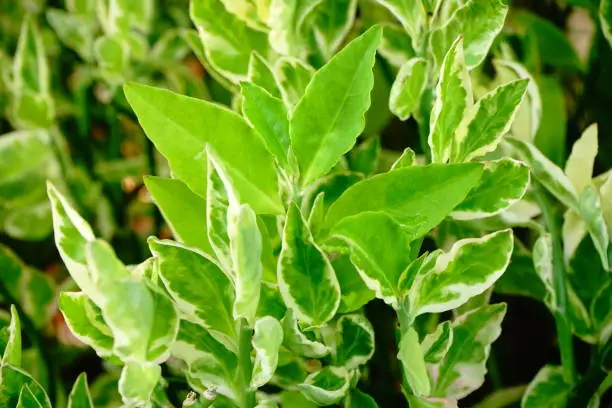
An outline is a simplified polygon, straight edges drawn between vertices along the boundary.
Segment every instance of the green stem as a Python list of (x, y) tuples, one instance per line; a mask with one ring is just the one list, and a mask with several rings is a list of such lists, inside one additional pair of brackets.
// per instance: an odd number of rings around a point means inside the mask
[(560, 213), (554, 208), (542, 186), (536, 181), (533, 183), (535, 196), (541, 208), (544, 220), (551, 237), (552, 249), (553, 279), (553, 283), (557, 305), (553, 312), (555, 320), (562, 364), (564, 368), (566, 378), (570, 384), (574, 384), (576, 377), (576, 371), (572, 338), (572, 333), (569, 318), (569, 308), (566, 284), (566, 275), (563, 254)]
[(255, 393), (250, 388), (251, 377), (252, 373), (251, 351), (252, 347), (251, 344), (253, 332), (245, 319), (241, 319), (239, 326), (239, 350), (238, 363), (240, 374), (240, 382), (242, 387), (241, 404), (240, 403), (241, 408), (252, 408), (256, 406)]
[(568, 399), (567, 408), (572, 408), (587, 407), (589, 403), (598, 390), (603, 381), (606, 379), (607, 375), (606, 371), (601, 367), (601, 353), (595, 351), (592, 356), (589, 366), (586, 373), (580, 380), (572, 391)]

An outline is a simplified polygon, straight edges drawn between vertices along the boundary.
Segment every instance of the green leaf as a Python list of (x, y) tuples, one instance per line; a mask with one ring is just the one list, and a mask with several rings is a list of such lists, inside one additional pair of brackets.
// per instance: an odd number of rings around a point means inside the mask
[(401, 26), (390, 23), (384, 23), (383, 38), (381, 45), (379, 48), (379, 53), (393, 66), (399, 68), (411, 58), (415, 57), (415, 52), (412, 45), (412, 40)]
[(335, 365), (342, 366), (350, 370), (368, 362), (373, 355), (375, 346), (374, 337), (374, 330), (372, 326), (365, 316), (357, 314), (344, 315), (336, 322), (335, 341), (335, 348), (333, 352), (334, 361)]
[(68, 398), (68, 408), (94, 408), (94, 407), (87, 383), (87, 377), (86, 373), (80, 374), (75, 382)]
[(360, 273), (350, 260), (349, 255), (341, 255), (332, 260), (332, 264), (339, 282), (341, 291), (341, 302), (337, 313), (347, 313), (355, 311), (362, 307), (375, 297), (375, 293), (369, 289), (361, 277)]
[(253, 128), (262, 139), (267, 150), (277, 159), (281, 166), (287, 168), (287, 156), (290, 144), (289, 135), (289, 122), (287, 109), (282, 100), (276, 98), (260, 87), (254, 84), (244, 81), (241, 85), (241, 94), (243, 98), (242, 109), (245, 117)]
[(228, 233), (228, 218), (227, 216), (230, 203), (229, 202), (228, 192), (223, 181), (212, 160), (209, 157), (207, 169), (207, 184), (206, 207), (207, 231), (207, 236), (217, 260), (223, 271), (227, 274), (233, 274), (230, 246), (230, 241)]
[(87, 267), (87, 262), (85, 258), (85, 249), (87, 242), (95, 240), (95, 237), (91, 228), (87, 223), (72, 207), (68, 202), (53, 185), (48, 183), (48, 193), (51, 204), (53, 218), (55, 243), (59, 253), (70, 274), (81, 290), (98, 305), (102, 300), (102, 295), (94, 283), (92, 274)]
[(21, 338), (21, 328), (19, 316), (15, 305), (10, 305), (11, 320), (8, 329), (8, 340), (2, 353), (1, 364), (9, 364), (18, 368), (21, 364), (22, 355)]
[(300, 60), (288, 57), (282, 57), (276, 61), (274, 70), (283, 100), (287, 106), (293, 106), (298, 103), (304, 94), (306, 89), (314, 74), (314, 69)]
[(495, 161), (484, 162), (484, 171), (478, 185), (471, 190), (465, 200), (454, 209), (452, 216), (456, 219), (472, 219), (488, 217), (498, 214), (511, 206), (520, 200), (526, 192), (530, 181), (529, 169), (524, 163), (508, 158)]
[(340, 157), (352, 147), (365, 125), (364, 116), (370, 104), (370, 92), (374, 83), (372, 71), (376, 49), (381, 40), (382, 30), (376, 26), (348, 45), (315, 74), (304, 95), (294, 109), (290, 121), (291, 143), (302, 173), (302, 184), (307, 185), (324, 175), (336, 164)]
[(608, 230), (608, 234), (612, 237), (612, 174), (607, 177), (607, 179), (601, 186), (599, 191), (601, 202), (603, 214)]
[(38, 95), (49, 95), (49, 73), (42, 36), (35, 19), (32, 15), (26, 14), (22, 22), (21, 29), (13, 61), (12, 84), (13, 91), (19, 94), (28, 91)]
[(281, 321), (284, 334), (283, 342), (283, 346), (299, 356), (303, 356), (313, 358), (322, 358), (331, 352), (330, 348), (316, 339), (312, 334), (312, 332), (306, 333), (302, 332), (294, 315), (293, 309), (287, 309), (287, 312)]
[(321, 2), (322, 0), (307, 1), (297, 0), (271, 0), (268, 21), (270, 28), (268, 39), (273, 49), (281, 55), (287, 55), (301, 59), (307, 58), (307, 44), (305, 24), (306, 19)]
[(254, 334), (252, 344), (255, 351), (255, 359), (251, 382), (251, 388), (256, 389), (269, 382), (275, 372), (278, 362), (278, 356), (280, 347), (283, 341), (283, 329), (281, 325), (277, 320), (270, 316), (266, 316), (257, 320), (254, 326)]
[(456, 149), (453, 153), (453, 161), (458, 162), (467, 161), (484, 155), (495, 150), (503, 137), (510, 129), (516, 113), (526, 91), (528, 83), (528, 79), (520, 79), (498, 87), (481, 98), (464, 119), (457, 132)]
[(455, 319), (452, 324), (453, 332), (452, 344), (446, 355), (436, 368), (438, 375), (433, 388), (431, 396), (440, 397), (451, 397), (460, 399), (477, 389), (483, 384), (486, 371), (486, 361), (489, 355), (491, 345), (499, 336), (501, 332), (501, 323), (506, 311), (506, 304), (487, 305), (469, 312)]
[(299, 210), (295, 205), (291, 205), (288, 211), (283, 234), (283, 241), (278, 263), (278, 280), (280, 292), (287, 306), (293, 309), (298, 319), (303, 322), (313, 326), (321, 326), (333, 317), (340, 303), (340, 287), (331, 263), (325, 254), (316, 244)]
[(599, 13), (599, 17), (603, 32), (605, 37), (612, 47), (612, 2), (609, 0), (602, 0), (600, 4)]
[(439, 364), (447, 354), (453, 342), (453, 330), (450, 321), (445, 321), (438, 325), (433, 333), (427, 334), (421, 343), (421, 348), (423, 352), (425, 362), (431, 364)]
[[(34, 401), (43, 408), (51, 408), (52, 406), (44, 389), (37, 381), (24, 371), (18, 368), (8, 364), (4, 364), (0, 366), (0, 377), (2, 380), (2, 385), (0, 388), (0, 401), (8, 407), (17, 407), (19, 402), (21, 392), (26, 386), (28, 390), (27, 401), (30, 403)], [(26, 399), (22, 400), (23, 408), (38, 407), (34, 404), (26, 404)]]
[(410, 148), (405, 148), (402, 153), (395, 161), (389, 170), (393, 170), (401, 168), (408, 167), (415, 165), (416, 161), (416, 155), (414, 151)]
[(413, 41), (413, 45), (417, 46), (419, 43), (421, 31), (426, 15), (421, 1), (401, 0), (376, 0), (381, 4), (387, 8), (401, 23), (404, 28)]
[(269, 53), (269, 49), (267, 37), (265, 33), (255, 30), (226, 9), (222, 1), (218, 0), (197, 0), (191, 2), (190, 13), (192, 19), (199, 32), (204, 48), (206, 57), (215, 70), (231, 81), (237, 83), (247, 77), (250, 56), (254, 50), (265, 58)]
[(565, 166), (565, 173), (579, 195), (587, 185), (591, 184), (591, 179), (593, 175), (594, 162), (598, 151), (598, 128), (595, 123), (586, 129), (578, 140), (574, 144)]
[(88, 268), (94, 281), (98, 285), (103, 284), (109, 281), (122, 279), (131, 277), (128, 270), (117, 257), (113, 249), (109, 244), (102, 240), (96, 239), (97, 240), (88, 241), (85, 247), (85, 254)]
[(170, 241), (151, 239), (149, 243), (151, 251), (155, 257), (159, 259), (159, 275), (168, 291), (176, 303), (182, 319), (186, 319), (202, 325), (207, 328), (214, 337), (232, 350), (236, 349), (237, 334), (232, 313), (234, 298), (234, 289), (230, 280), (213, 261), (205, 255), (174, 242)]
[[(363, 212), (381, 212), (386, 214), (402, 226), (409, 240), (422, 236), (442, 221), (447, 214), (466, 197), (467, 193), (478, 181), (482, 173), (482, 165), (474, 163), (465, 164), (416, 166), (398, 169), (358, 182), (344, 192), (330, 207), (326, 217), (326, 223), (330, 230), (338, 228), (347, 220)], [(430, 203), (436, 203), (435, 207)]]
[(563, 164), (566, 158), (567, 112), (565, 96), (563, 87), (555, 77), (542, 75), (538, 78), (537, 83), (540, 95), (542, 99), (542, 120), (538, 131), (534, 140), (534, 144), (540, 149), (543, 154), (559, 166)]
[(566, 177), (562, 170), (548, 159), (534, 146), (526, 142), (512, 138), (506, 138), (507, 142), (517, 151), (519, 155), (530, 167), (531, 172), (536, 179), (551, 193), (566, 206), (578, 212), (578, 200), (576, 191), (570, 180)]
[(212, 251), (207, 235), (206, 202), (202, 197), (194, 193), (180, 180), (151, 176), (145, 176), (144, 181), (147, 188), (153, 200), (158, 207), (172, 231), (175, 238), (186, 245), (195, 247), (207, 253)]
[(463, 40), (460, 36), (453, 44), (444, 57), (441, 67), (440, 77), (435, 92), (437, 96), (430, 116), (430, 130), (428, 138), (428, 144), (431, 150), (432, 162), (446, 163), (450, 158), (457, 129), (466, 113), (472, 108), (473, 99), (469, 74), (465, 64), (463, 49)]
[(253, 52), (250, 57), (248, 71), (248, 81), (254, 85), (262, 88), (275, 98), (281, 98), (281, 92), (274, 73), (272, 69), (264, 59), (263, 57), (256, 52)]
[(202, 197), (206, 197), (206, 181), (203, 175), (205, 170), (206, 158), (205, 150), (208, 143), (212, 146), (223, 162), (242, 202), (250, 205), (258, 213), (278, 214), (282, 209), (278, 194), (278, 185), (272, 157), (265, 149), (264, 145), (254, 132), (240, 116), (220, 106), (204, 101), (175, 94), (169, 91), (136, 84), (127, 84), (125, 88), (125, 94), (147, 134), (162, 154), (166, 156), (175, 175), (196, 193)]
[(252, 325), (255, 321), (255, 316), (260, 297), (262, 273), (262, 237), (257, 225), (256, 215), (248, 205), (242, 205), (230, 211), (228, 225), (228, 235), (230, 239), (231, 254), (235, 279), (234, 283), (236, 292), (233, 308), (233, 315), (235, 319), (244, 318)]
[(378, 408), (378, 406), (374, 399), (369, 395), (362, 392), (358, 389), (355, 388), (350, 390), (349, 395), (345, 399), (343, 403), (343, 408)]
[(59, 307), (70, 330), (77, 338), (85, 344), (93, 348), (100, 357), (110, 357), (113, 353), (113, 336), (111, 330), (106, 323), (99, 308), (83, 293), (63, 292), (59, 298)]
[(590, 184), (585, 187), (580, 195), (578, 204), (581, 216), (586, 223), (587, 229), (600, 256), (602, 264), (606, 270), (612, 270), (612, 265), (608, 258), (608, 248), (610, 245), (610, 239), (605, 221), (599, 194), (595, 186)]
[(127, 69), (130, 58), (130, 50), (129, 45), (125, 38), (119, 35), (106, 35), (96, 39), (93, 50), (95, 59), (102, 70), (107, 71), (112, 75), (122, 74)]
[(341, 45), (350, 31), (355, 20), (358, 0), (322, 0), (314, 11), (312, 19), (312, 27), (314, 39), (321, 53), (326, 60), (331, 58)]
[(565, 408), (571, 387), (571, 385), (566, 382), (563, 367), (559, 366), (545, 365), (538, 373), (529, 385), (523, 396), (521, 403), (521, 408), (533, 408), (545, 406), (552, 408)]
[(341, 400), (346, 395), (349, 390), (350, 385), (348, 372), (342, 367), (327, 366), (320, 371), (310, 374), (303, 383), (299, 384), (298, 388), (306, 398), (318, 405), (326, 406), (335, 404)]
[(480, 238), (469, 238), (457, 241), (449, 251), (438, 256), (433, 267), (420, 272), (408, 294), (409, 308), (412, 318), (424, 313), (438, 313), (450, 310), (460, 306), (473, 297), (485, 291), (502, 275), (509, 263), (513, 248), (513, 233), (508, 229), (490, 234)]
[(56, 290), (53, 280), (46, 274), (26, 265), (7, 247), (0, 245), (0, 269), (2, 272), (0, 281), (12, 299), (15, 299), (19, 304), (23, 312), (34, 324), (36, 328), (40, 328), (47, 324), (53, 315)]
[(119, 391), (122, 397), (123, 402), (127, 405), (131, 404), (146, 405), (150, 402), (155, 386), (161, 378), (161, 367), (156, 364), (142, 364), (134, 362), (129, 362), (123, 367), (119, 381)]
[(396, 308), (400, 296), (399, 289), (399, 281), (402, 273), (411, 261), (410, 246), (409, 238), (400, 225), (384, 213), (376, 212), (367, 212), (349, 218), (334, 229), (334, 235), (347, 243), (351, 251), (351, 260), (358, 270), (361, 277), (369, 289), (375, 292), (376, 296)]
[(354, 171), (366, 175), (371, 175), (377, 172), (380, 155), (382, 149), (381, 145), (379, 136), (374, 136), (367, 139), (351, 150), (349, 160), (350, 168)]
[(418, 334), (414, 328), (410, 327), (402, 331), (401, 340), (399, 344), (399, 349), (397, 357), (402, 363), (404, 378), (410, 389), (415, 395), (429, 395), (431, 390), (431, 386), (425, 363), (423, 350), (419, 344)]
[(21, 391), (19, 395), (19, 399), (17, 404), (17, 408), (43, 408), (44, 401), (40, 401), (34, 393), (29, 388), (28, 384), (24, 384), (21, 389)]
[(463, 35), (465, 59), (466, 66), (471, 70), (481, 64), (488, 52), (494, 40), (503, 27), (508, 8), (505, 0), (468, 0), (458, 8), (444, 25), (434, 30), (430, 35), (429, 43), (432, 49), (438, 67), (448, 49), (458, 36)]
[(421, 98), (427, 85), (428, 75), (427, 68), (427, 61), (422, 58), (412, 58), (402, 65), (393, 83), (390, 96), (389, 105), (390, 111), (402, 120), (407, 120), (411, 115), (415, 113), (420, 103)]
[(87, 61), (92, 61), (93, 57), (92, 53), (94, 40), (94, 35), (97, 28), (92, 23), (91, 19), (86, 16), (67, 12), (57, 9), (48, 9), (46, 13), (47, 19), (50, 25), (56, 33), (60, 41), (68, 47), (78, 53), (80, 57)]
[(512, 23), (519, 27), (522, 32), (532, 33), (537, 45), (537, 51), (542, 62), (556, 68), (574, 71), (579, 71), (583, 69), (580, 60), (572, 43), (562, 28), (557, 27), (553, 22), (526, 11), (522, 10), (512, 14)]
[(214, 387), (218, 393), (234, 399), (237, 393), (234, 381), (237, 364), (237, 356), (216, 340), (204, 327), (181, 319), (179, 332), (176, 340), (172, 347), (172, 354), (187, 364), (189, 376), (193, 379), (192, 386), (197, 382), (202, 384), (205, 388), (199, 391), (204, 392), (207, 388)]

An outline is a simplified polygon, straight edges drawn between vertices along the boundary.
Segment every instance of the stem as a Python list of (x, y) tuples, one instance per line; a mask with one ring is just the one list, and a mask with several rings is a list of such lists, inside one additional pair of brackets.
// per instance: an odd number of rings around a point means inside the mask
[(255, 393), (250, 388), (252, 370), (251, 353), (251, 342), (253, 334), (252, 330), (248, 325), (246, 319), (241, 319), (239, 326), (239, 350), (238, 363), (240, 375), (240, 382), (242, 387), (241, 404), (240, 403), (241, 408), (251, 408), (255, 406)]
[(600, 360), (601, 354), (596, 350), (593, 354), (587, 371), (572, 391), (568, 399), (567, 408), (578, 408), (588, 406), (590, 401), (598, 390), (602, 382), (606, 379), (607, 375), (606, 371), (601, 367)]
[(552, 248), (553, 284), (557, 303), (553, 312), (555, 320), (562, 364), (564, 368), (566, 378), (570, 384), (574, 384), (576, 377), (576, 371), (572, 338), (572, 333), (569, 321), (569, 311), (568, 298), (566, 284), (566, 275), (563, 255), (563, 251), (560, 224), (560, 213), (555, 210), (542, 186), (536, 180), (533, 184), (535, 196), (541, 208), (545, 223), (551, 236)]

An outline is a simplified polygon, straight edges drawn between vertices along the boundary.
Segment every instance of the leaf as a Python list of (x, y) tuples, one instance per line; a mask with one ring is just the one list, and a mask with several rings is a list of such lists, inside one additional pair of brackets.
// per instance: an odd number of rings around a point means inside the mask
[(226, 274), (233, 274), (230, 246), (230, 239), (228, 233), (228, 221), (229, 197), (224, 182), (221, 178), (212, 160), (209, 157), (207, 169), (207, 187), (206, 204), (207, 236), (212, 248), (218, 263)]
[(506, 311), (506, 304), (487, 305), (469, 312), (457, 318), (453, 323), (453, 339), (452, 344), (445, 357), (436, 368), (437, 375), (435, 379), (431, 396), (440, 397), (451, 397), (460, 399), (477, 389), (483, 384), (486, 371), (486, 361), (489, 355), (491, 345), (499, 336), (501, 332), (501, 323)]
[(558, 166), (562, 165), (566, 158), (567, 113), (566, 101), (563, 87), (555, 77), (542, 75), (537, 81), (538, 87), (542, 101), (542, 120), (534, 141), (535, 146), (547, 157)]
[(419, 343), (418, 334), (414, 328), (410, 327), (403, 330), (399, 347), (399, 351), (397, 357), (402, 363), (404, 378), (410, 388), (411, 392), (417, 395), (429, 395), (431, 388), (430, 382), (425, 364), (424, 355)]
[(159, 259), (159, 275), (169, 293), (177, 305), (181, 318), (203, 325), (216, 339), (232, 350), (236, 350), (236, 342), (238, 338), (232, 312), (234, 300), (234, 289), (230, 280), (213, 261), (203, 254), (171, 241), (157, 240), (153, 239), (149, 241), (151, 251), (155, 257)]
[(431, 364), (439, 364), (447, 354), (453, 342), (453, 330), (450, 321), (445, 321), (438, 325), (433, 333), (427, 334), (421, 343), (421, 348), (423, 352), (425, 362)]
[(324, 175), (336, 164), (340, 157), (353, 146), (357, 137), (362, 131), (365, 125), (364, 116), (370, 104), (370, 92), (373, 86), (373, 75), (372, 71), (376, 49), (381, 40), (382, 31), (379, 27), (375, 27), (350, 43), (314, 75), (303, 96), (295, 107), (290, 119), (291, 143), (300, 167), (302, 178), (302, 185), (307, 185)]
[(333, 317), (340, 303), (340, 287), (331, 263), (325, 254), (316, 244), (298, 208), (294, 205), (290, 205), (284, 227), (282, 247), (278, 263), (278, 280), (280, 292), (287, 306), (295, 311), (298, 320), (313, 326), (321, 326)]
[(498, 87), (481, 98), (465, 118), (457, 134), (456, 147), (452, 160), (456, 162), (468, 161), (494, 151), (504, 135), (509, 131), (516, 113), (526, 91), (528, 83), (528, 79), (520, 79)]
[(43, 408), (43, 403), (34, 395), (30, 389), (27, 384), (24, 384), (21, 389), (19, 396), (19, 400), (17, 404), (17, 408)]
[(75, 382), (68, 398), (68, 408), (94, 408), (94, 407), (87, 383), (87, 377), (86, 373), (81, 373)]
[(305, 92), (306, 88), (310, 82), (314, 74), (314, 69), (305, 63), (297, 59), (288, 57), (281, 57), (276, 62), (274, 68), (275, 75), (279, 85), (282, 98), (286, 105), (292, 107), (299, 102)]
[(244, 81), (241, 85), (241, 94), (243, 98), (242, 109), (245, 117), (253, 128), (261, 137), (266, 148), (278, 161), (281, 166), (287, 168), (287, 156), (290, 144), (289, 135), (289, 123), (287, 109), (282, 100), (276, 98), (260, 87), (254, 84)]
[(374, 399), (370, 396), (362, 392), (358, 389), (355, 388), (350, 390), (349, 395), (345, 398), (343, 408), (378, 408), (378, 406)]
[[(532, 142), (538, 132), (542, 118), (542, 113), (543, 106), (539, 88), (537, 82), (529, 72), (526, 67), (514, 61), (498, 60), (494, 60), (494, 64), (497, 70), (502, 73), (508, 72), (508, 75), (515, 79), (523, 78), (529, 80), (526, 91), (527, 98), (524, 98), (516, 115), (516, 119), (512, 126), (512, 133), (518, 138)], [(521, 114), (521, 110), (526, 112), (528, 116), (529, 130), (517, 125), (520, 120)]]
[(255, 351), (255, 359), (251, 381), (251, 388), (256, 389), (269, 382), (277, 367), (279, 350), (283, 340), (283, 329), (278, 321), (271, 316), (267, 316), (256, 320), (254, 327), (254, 334), (252, 344)]
[(20, 399), (21, 390), (27, 388), (27, 396), (22, 400), (23, 408), (38, 407), (31, 402), (37, 403), (41, 408), (52, 408), (51, 403), (43, 387), (33, 378), (29, 374), (22, 370), (9, 364), (4, 364), (0, 366), (0, 377), (2, 380), (2, 387), (0, 387), (0, 400), (8, 407), (17, 407)]
[(313, 332), (304, 333), (300, 328), (292, 310), (288, 308), (285, 315), (281, 321), (284, 335), (283, 340), (283, 346), (299, 356), (303, 356), (313, 358), (321, 358), (330, 353), (330, 348), (316, 339), (313, 334)]
[(334, 54), (342, 44), (352, 27), (355, 20), (358, 0), (322, 0), (314, 11), (312, 19), (312, 27), (314, 39), (321, 53), (326, 60), (332, 58)]
[(321, 2), (322, 0), (307, 1), (297, 0), (271, 0), (268, 21), (270, 28), (268, 39), (272, 47), (277, 53), (303, 59), (307, 56), (307, 45), (305, 23), (306, 19)]
[(402, 273), (411, 261), (410, 246), (409, 238), (400, 225), (384, 213), (374, 212), (367, 212), (347, 219), (334, 229), (334, 236), (339, 238), (346, 242), (351, 251), (351, 260), (368, 288), (376, 293), (376, 296), (396, 308), (400, 295), (399, 290), (399, 281)]
[(8, 329), (8, 340), (2, 353), (1, 364), (9, 364), (16, 367), (20, 367), (22, 358), (21, 327), (20, 320), (15, 305), (10, 305), (11, 320)]
[(231, 254), (235, 279), (234, 283), (236, 292), (233, 308), (233, 315), (236, 320), (244, 318), (252, 325), (255, 321), (255, 316), (259, 302), (262, 273), (262, 237), (257, 225), (256, 215), (248, 205), (242, 205), (230, 213), (228, 225), (228, 233), (230, 240)]
[(593, 175), (593, 168), (598, 149), (598, 140), (597, 142), (598, 129), (597, 125), (593, 124), (586, 129), (578, 140), (574, 144), (571, 152), (567, 160), (565, 168), (565, 173), (579, 195), (587, 185), (591, 184), (591, 179)]
[(226, 9), (222, 1), (218, 0), (198, 0), (191, 3), (190, 12), (191, 17), (199, 32), (204, 48), (206, 57), (215, 70), (234, 83), (246, 79), (251, 53), (255, 51), (265, 57), (270, 53), (266, 34), (253, 29)]
[(202, 197), (206, 197), (206, 181), (203, 176), (206, 162), (205, 148), (207, 143), (212, 146), (223, 162), (242, 202), (250, 205), (258, 213), (278, 214), (282, 209), (278, 194), (277, 178), (273, 164), (273, 159), (254, 132), (240, 116), (220, 106), (204, 101), (175, 94), (169, 91), (136, 84), (127, 84), (124, 90), (126, 96), (148, 136), (160, 151), (170, 161), (170, 166), (177, 178), (185, 183), (193, 191)]
[(390, 23), (384, 23), (383, 38), (379, 51), (380, 55), (384, 57), (392, 66), (399, 68), (411, 58), (415, 56), (415, 52), (412, 45), (412, 40), (401, 26)]
[(68, 202), (53, 185), (48, 183), (48, 193), (51, 204), (53, 218), (55, 243), (59, 253), (71, 276), (84, 293), (94, 301), (98, 305), (102, 300), (102, 296), (95, 284), (91, 273), (88, 269), (85, 257), (85, 248), (88, 241), (93, 241), (95, 237), (91, 228), (87, 223), (71, 206)]
[(119, 381), (119, 391), (122, 397), (123, 402), (127, 405), (132, 404), (137, 404), (142, 405), (150, 402), (155, 386), (161, 378), (161, 367), (156, 364), (142, 364), (134, 362), (129, 362), (123, 367)]
[(599, 191), (601, 203), (603, 214), (608, 230), (608, 235), (612, 237), (612, 173), (607, 179), (601, 186)]
[(508, 8), (505, 0), (470, 0), (462, 4), (444, 25), (434, 30), (430, 35), (429, 43), (432, 48), (437, 65), (439, 65), (447, 51), (458, 36), (463, 35), (465, 62), (468, 69), (472, 69), (481, 64), (488, 52), (494, 40), (503, 27)]
[(387, 173), (378, 175), (357, 183), (346, 190), (329, 208), (326, 218), (326, 224), (330, 230), (341, 227), (342, 222), (350, 222), (350, 218), (364, 212), (380, 212), (388, 215), (402, 226), (409, 240), (422, 236), (442, 221), (447, 214), (466, 197), (467, 193), (478, 181), (482, 173), (482, 166), (475, 163), (463, 163), (465, 164), (445, 165), (436, 164), (425, 166), (419, 166), (397, 169)]
[(600, 4), (599, 11), (599, 18), (603, 33), (605, 37), (612, 47), (612, 2), (609, 0), (603, 0)]
[(73, 50), (78, 53), (80, 57), (87, 61), (92, 61), (93, 57), (92, 52), (94, 40), (95, 27), (87, 16), (73, 13), (69, 13), (58, 9), (48, 9), (46, 13), (47, 20), (57, 35), (60, 41)]
[(466, 113), (472, 108), (473, 100), (470, 77), (464, 61), (463, 40), (460, 36), (453, 44), (444, 57), (441, 68), (440, 77), (435, 92), (437, 96), (430, 116), (430, 130), (428, 138), (428, 144), (431, 150), (432, 162), (437, 163), (444, 163), (449, 160), (455, 138), (455, 133)]
[(237, 364), (237, 356), (216, 340), (204, 327), (181, 319), (179, 332), (176, 340), (172, 347), (172, 355), (184, 361), (187, 365), (189, 375), (193, 378), (192, 387), (195, 381), (202, 384), (205, 388), (199, 391), (204, 392), (208, 388), (214, 387), (218, 393), (234, 399), (237, 393), (234, 381)]
[(506, 138), (507, 142), (517, 151), (519, 155), (530, 167), (531, 172), (536, 179), (551, 193), (566, 206), (578, 212), (578, 203), (577, 194), (573, 186), (562, 170), (548, 159), (534, 146), (526, 142), (512, 138)]
[(580, 209), (580, 214), (586, 224), (587, 229), (600, 256), (602, 264), (606, 270), (612, 270), (612, 266), (608, 258), (608, 248), (610, 245), (610, 237), (606, 225), (602, 208), (600, 197), (597, 190), (594, 185), (590, 184), (585, 187), (580, 195), (578, 204)]
[(15, 93), (20, 94), (27, 92), (39, 95), (49, 95), (49, 72), (47, 64), (43, 39), (35, 18), (29, 14), (26, 14), (22, 22), (15, 54), (13, 59), (12, 88)]
[(467, 302), (470, 298), (483, 292), (491, 286), (502, 275), (509, 263), (513, 248), (513, 233), (508, 229), (490, 234), (480, 238), (468, 238), (457, 241), (449, 251), (438, 256), (432, 269), (427, 269), (419, 273), (408, 295), (412, 318), (424, 313), (438, 313), (451, 310)]
[(551, 408), (565, 408), (571, 387), (565, 380), (563, 367), (559, 366), (545, 365), (538, 373), (529, 385), (523, 396), (521, 403), (521, 408), (534, 408), (543, 406), (544, 405)]
[(174, 235), (178, 240), (186, 245), (195, 247), (207, 253), (212, 251), (207, 235), (206, 202), (202, 197), (194, 193), (180, 180), (151, 176), (145, 176), (144, 181), (148, 191), (151, 195), (153, 200), (169, 225)]
[(59, 298), (59, 307), (70, 330), (80, 341), (93, 348), (100, 357), (110, 357), (113, 353), (113, 338), (111, 330), (106, 323), (99, 308), (82, 292), (62, 292)]
[(427, 68), (427, 61), (422, 58), (412, 58), (402, 65), (393, 83), (390, 96), (389, 105), (390, 110), (398, 117), (402, 120), (407, 120), (412, 114), (416, 112), (423, 94), (427, 85), (428, 75)]
[(320, 371), (310, 374), (303, 383), (298, 384), (298, 388), (306, 398), (318, 405), (326, 406), (334, 404), (338, 402), (347, 394), (350, 385), (348, 372), (342, 367), (327, 366)]
[(22, 311), (32, 322), (36, 328), (40, 328), (49, 322), (54, 312), (55, 293), (56, 289), (53, 280), (46, 274), (26, 265), (7, 247), (0, 245), (0, 271), (2, 271), (0, 281), (10, 297), (17, 301)]
[(471, 190), (465, 200), (456, 207), (452, 214), (453, 218), (461, 220), (483, 218), (498, 214), (512, 206), (524, 196), (529, 185), (530, 179), (529, 169), (524, 163), (508, 158), (495, 161), (484, 162), (484, 171), (478, 185)]
[(281, 98), (281, 92), (274, 73), (272, 69), (261, 55), (256, 52), (253, 52), (250, 57), (248, 71), (248, 82), (261, 88), (262, 88), (275, 98)]
[(354, 171), (366, 175), (371, 175), (377, 172), (381, 150), (380, 138), (378, 136), (374, 136), (367, 139), (351, 150), (349, 157), (350, 168)]
[(376, 0), (382, 5), (388, 9), (401, 23), (404, 28), (413, 41), (413, 45), (418, 45), (423, 24), (425, 20), (425, 12), (421, 1), (401, 0)]
[(354, 369), (368, 362), (373, 355), (375, 347), (374, 330), (372, 326), (365, 316), (357, 314), (344, 315), (337, 320), (335, 335), (335, 349), (333, 355), (335, 364), (349, 369)]
[(413, 150), (409, 148), (405, 148), (402, 153), (395, 161), (392, 165), (390, 170), (400, 169), (399, 168), (409, 167), (415, 164), (416, 160), (416, 155)]

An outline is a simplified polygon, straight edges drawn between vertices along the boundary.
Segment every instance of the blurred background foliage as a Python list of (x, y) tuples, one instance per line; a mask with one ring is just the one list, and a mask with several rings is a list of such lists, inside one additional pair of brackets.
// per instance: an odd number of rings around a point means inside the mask
[[(17, 304), (24, 331), (24, 368), (40, 381), (60, 407), (78, 372), (88, 372), (96, 407), (119, 406), (116, 390), (117, 369), (105, 364), (71, 335), (55, 305), (57, 292), (74, 286), (60, 262), (51, 235), (51, 216), (44, 183), (49, 179), (61, 189), (102, 237), (109, 240), (124, 263), (135, 264), (147, 258), (145, 240), (148, 235), (170, 236), (171, 232), (154, 206), (143, 182), (143, 174), (168, 175), (168, 165), (145, 138), (120, 88), (127, 80), (168, 88), (183, 94), (236, 107), (240, 102), (231, 83), (206, 65), (189, 16), (189, 0), (123, 1), (125, 14), (113, 17), (107, 0), (0, 0), (0, 203), (0, 300), (4, 306)], [(612, 50), (600, 27), (597, 0), (513, 0), (503, 33), (498, 37), (486, 62), (472, 74), (477, 96), (483, 94), (494, 86), (519, 76), (532, 76), (540, 95), (542, 115), (539, 126), (530, 123), (533, 99), (524, 103), (511, 130), (515, 137), (536, 128), (535, 144), (554, 162), (562, 167), (575, 140), (590, 123), (599, 123), (599, 154), (596, 159), (595, 175), (612, 167), (612, 58)], [(375, 67), (375, 85), (362, 143), (347, 158), (350, 169), (368, 174), (389, 166), (407, 146), (422, 154), (417, 122), (412, 119), (400, 122), (388, 109), (389, 93), (399, 67), (415, 53), (398, 20), (373, 0), (359, 0), (349, 39), (374, 24), (383, 24), (385, 36)], [(517, 251), (511, 269), (498, 285), (496, 297), (510, 303), (501, 338), (494, 346), (487, 385), (467, 402), (472, 405), (495, 388), (527, 384), (543, 364), (558, 361), (553, 320), (543, 304), (535, 282), (527, 294), (514, 277), (533, 279), (531, 259)], [(370, 366), (369, 392), (386, 406), (402, 406), (399, 384), (388, 379), (401, 377), (395, 361), (392, 314), (383, 303), (368, 304), (367, 313), (379, 334), (376, 356)], [(575, 269), (600, 267), (590, 240), (584, 240), (574, 260)], [(306, 45), (296, 52), (314, 67), (320, 67), (334, 50)], [(263, 31), (240, 5), (251, 2), (225, 0), (226, 9)], [(448, 223), (437, 235), (441, 247), (446, 236), (462, 236), (461, 225)], [(578, 363), (587, 366), (587, 347), (577, 340)], [(518, 62), (529, 72), (523, 73), (500, 60)], [(8, 325), (8, 312), (0, 313), (1, 326)], [(169, 395), (176, 387), (169, 378)]]

